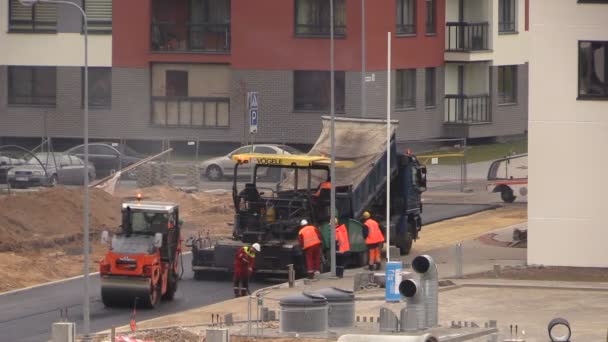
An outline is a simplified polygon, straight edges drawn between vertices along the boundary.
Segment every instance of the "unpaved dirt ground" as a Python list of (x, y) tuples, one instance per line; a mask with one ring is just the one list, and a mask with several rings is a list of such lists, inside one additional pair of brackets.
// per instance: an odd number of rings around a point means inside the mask
[[(79, 275), (83, 273), (82, 228), (82, 191), (78, 189), (70, 189), (59, 187), (31, 193), (21, 193), (0, 197), (0, 277), (0, 292), (7, 291)], [(90, 191), (91, 225), (91, 271), (98, 271), (98, 264), (108, 248), (99, 242), (100, 234), (103, 230), (116, 231), (120, 223), (120, 204), (126, 199), (133, 199), (139, 191), (144, 195), (143, 200), (168, 201), (180, 204), (181, 216), (185, 222), (182, 235), (184, 239), (193, 234), (209, 232), (211, 236), (228, 236), (232, 230), (230, 224), (233, 220), (233, 214), (230, 195), (201, 193), (190, 194), (167, 187), (154, 187), (141, 190), (117, 193), (113, 196), (96, 188)]]
[(475, 274), (464, 277), (472, 279), (489, 278), (495, 279), (498, 278), (502, 279), (525, 280), (567, 281), (578, 282), (608, 282), (608, 268), (587, 268), (565, 267), (527, 267), (525, 268), (513, 268), (502, 269), (498, 275), (494, 271)]

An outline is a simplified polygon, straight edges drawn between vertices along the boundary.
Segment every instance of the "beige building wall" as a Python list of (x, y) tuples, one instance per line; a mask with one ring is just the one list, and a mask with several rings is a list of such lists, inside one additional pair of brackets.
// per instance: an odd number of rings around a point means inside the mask
[(608, 267), (608, 203), (606, 199), (608, 184), (605, 180), (608, 168), (608, 101), (577, 100), (578, 72), (578, 40), (599, 40), (608, 41), (608, 4), (579, 4), (575, 1), (565, 0), (534, 0), (529, 3), (531, 7), (531, 39), (529, 120), (529, 223), (528, 264), (593, 267)]
[[(56, 33), (50, 34), (8, 33), (8, 6), (6, 0), (0, 0), (0, 65), (48, 66), (84, 66), (84, 36), (79, 33)], [(89, 34), (88, 38), (89, 56), (89, 66), (108, 67), (112, 65), (112, 35)]]

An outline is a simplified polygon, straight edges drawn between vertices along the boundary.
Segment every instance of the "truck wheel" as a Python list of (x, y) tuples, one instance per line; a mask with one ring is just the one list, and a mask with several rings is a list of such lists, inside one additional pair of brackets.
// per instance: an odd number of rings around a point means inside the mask
[(400, 255), (408, 255), (413, 245), (414, 233), (416, 229), (416, 225), (414, 221), (410, 219), (408, 219), (405, 233), (400, 234), (397, 242), (397, 246), (400, 250)]
[(501, 199), (506, 203), (512, 203), (516, 199), (516, 195), (515, 197), (512, 190), (510, 187), (503, 187), (501, 191)]

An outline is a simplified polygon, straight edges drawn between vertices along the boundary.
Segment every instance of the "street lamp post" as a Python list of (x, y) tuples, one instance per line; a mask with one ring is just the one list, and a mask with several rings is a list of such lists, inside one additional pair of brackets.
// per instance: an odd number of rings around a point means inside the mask
[(90, 330), (90, 313), (89, 282), (90, 245), (89, 236), (89, 174), (88, 170), (89, 162), (89, 147), (88, 142), (89, 138), (88, 115), (89, 117), (88, 94), (88, 18), (83, 8), (73, 2), (61, 0), (19, 0), (23, 6), (32, 6), (38, 3), (52, 3), (69, 5), (78, 9), (83, 17), (84, 35), (84, 130), (83, 134), (84, 142), (84, 172), (83, 225), (83, 236), (84, 244), (83, 248), (84, 258), (84, 288), (83, 311), (83, 332), (86, 340), (88, 341)]
[(335, 176), (335, 101), (334, 62), (334, 0), (329, 0), (330, 4), (330, 89), (330, 113), (331, 118), (330, 141), (331, 154), (330, 175), (331, 182), (330, 201), (330, 236), (331, 274), (334, 278), (336, 275), (336, 247), (334, 242), (336, 237), (335, 234), (335, 222), (336, 216), (335, 207), (336, 203), (335, 184), (336, 179)]

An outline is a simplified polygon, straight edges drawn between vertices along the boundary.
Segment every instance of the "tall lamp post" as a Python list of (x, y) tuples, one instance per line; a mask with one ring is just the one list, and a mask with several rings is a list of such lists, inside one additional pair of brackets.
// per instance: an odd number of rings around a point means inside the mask
[(335, 93), (334, 70), (334, 0), (329, 0), (330, 4), (330, 89), (330, 113), (331, 118), (330, 139), (331, 156), (330, 173), (331, 184), (330, 199), (330, 242), (331, 240), (330, 247), (331, 263), (330, 261), (331, 274), (334, 278), (336, 275), (336, 247), (334, 242), (336, 238), (334, 225), (335, 227), (336, 211), (335, 170)]
[(75, 7), (79, 10), (83, 18), (84, 34), (84, 131), (83, 135), (84, 141), (84, 162), (85, 166), (84, 171), (83, 221), (84, 259), (84, 288), (83, 311), (83, 332), (86, 340), (88, 340), (90, 332), (90, 313), (89, 282), (90, 245), (89, 236), (89, 175), (88, 171), (89, 159), (89, 147), (88, 142), (89, 138), (88, 117), (88, 54), (88, 18), (83, 8), (73, 2), (61, 0), (19, 0), (22, 5), (30, 7), (39, 3), (50, 3), (63, 4)]

